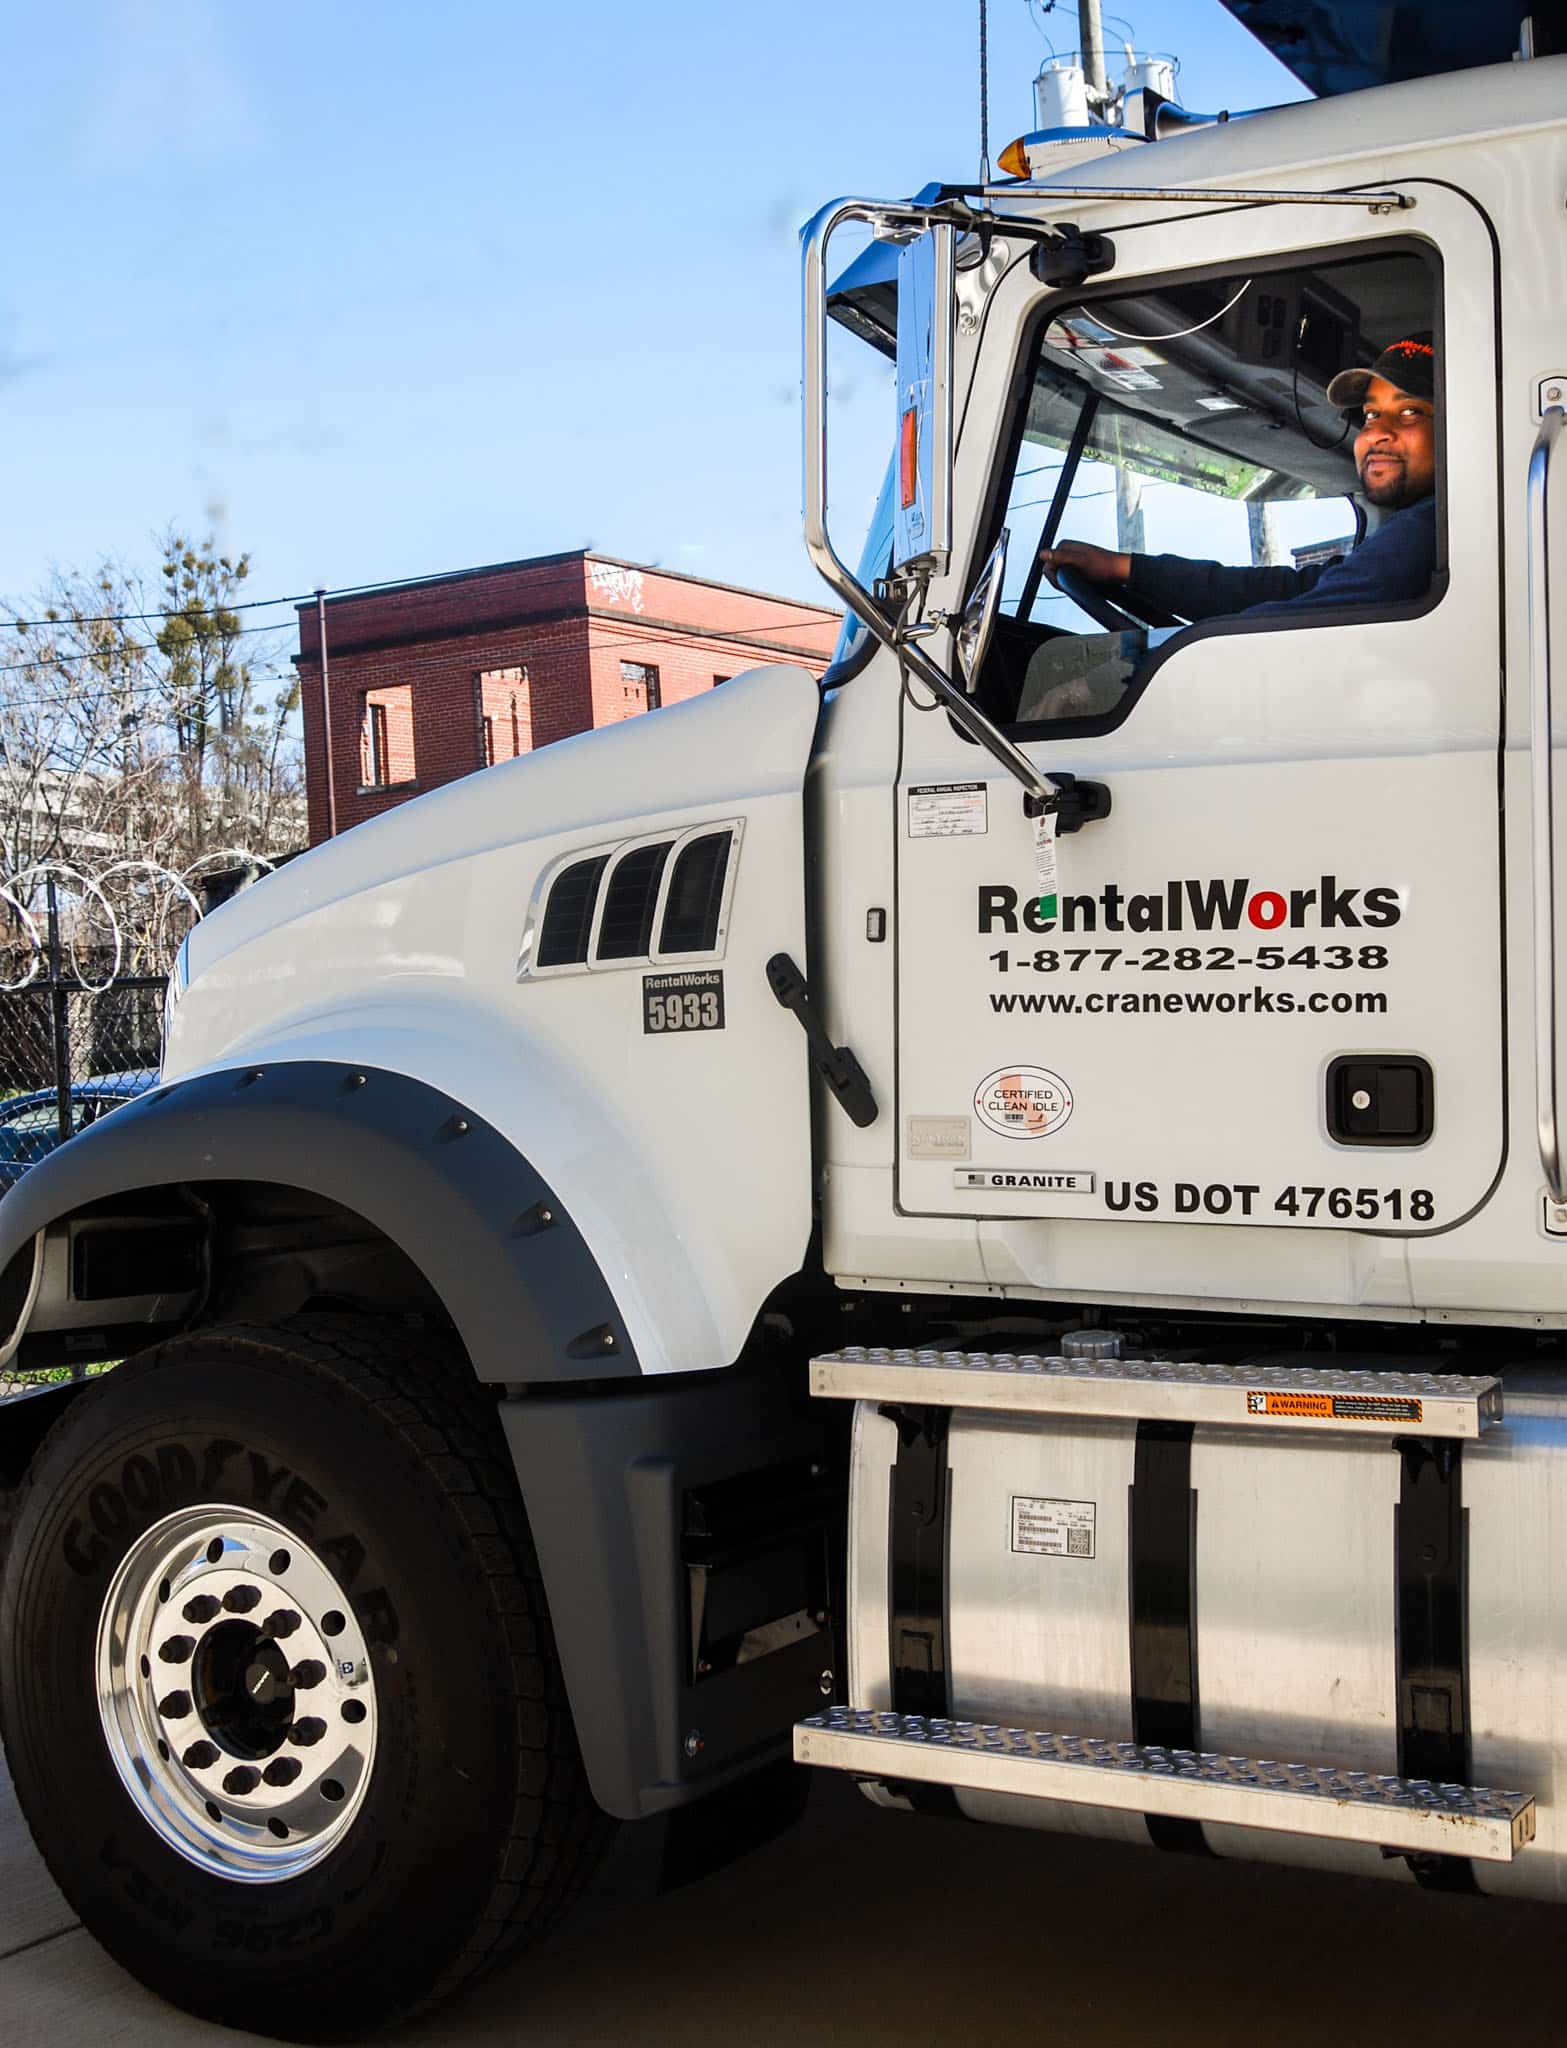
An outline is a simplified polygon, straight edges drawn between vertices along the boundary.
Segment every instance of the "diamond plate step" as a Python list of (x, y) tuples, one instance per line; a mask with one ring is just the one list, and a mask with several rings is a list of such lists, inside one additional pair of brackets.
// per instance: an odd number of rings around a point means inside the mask
[(1265, 1367), (1124, 1360), (1083, 1360), (1027, 1354), (851, 1347), (811, 1358), (809, 1387), (813, 1395), (1031, 1414), (1062, 1414), (1220, 1424), (1284, 1431), (1325, 1431), (1472, 1439), (1503, 1420), (1502, 1383), (1486, 1376), (1340, 1370), (1327, 1367)]
[(1382, 1776), (1329, 1767), (1242, 1758), (881, 1711), (837, 1707), (795, 1725), (795, 1761), (885, 1781), (931, 1783), (964, 1790), (996, 1792), (1372, 1845), (1397, 1852), (1445, 1854), (1507, 1863), (1535, 1837), (1535, 1801), (1529, 1794)]

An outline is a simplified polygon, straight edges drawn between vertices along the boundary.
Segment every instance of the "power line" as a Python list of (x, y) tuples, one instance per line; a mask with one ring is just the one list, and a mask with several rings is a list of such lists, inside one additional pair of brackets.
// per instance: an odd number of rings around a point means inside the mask
[[(157, 645), (127, 642), (115, 647), (88, 649), (70, 653), (49, 652), (29, 660), (0, 667), (0, 675), (32, 672), (70, 663), (116, 659), (133, 655), (149, 656), (163, 652)], [(267, 633), (279, 633), (288, 629), (281, 624), (246, 627), (224, 638), (233, 639)], [(155, 687), (137, 684), (138, 688)]]
[(239, 612), (311, 604), (319, 594), (329, 598), (395, 591), (431, 581), (427, 576), (367, 582), (331, 588), (319, 593), (313, 590), (266, 600), (250, 600), (212, 605), (185, 605), (147, 611), (87, 616), (74, 615), (60, 619), (14, 617), (9, 623), (15, 627), (39, 629), (52, 625), (86, 626), (103, 624), (142, 623), (193, 615), (212, 616), (221, 611)]

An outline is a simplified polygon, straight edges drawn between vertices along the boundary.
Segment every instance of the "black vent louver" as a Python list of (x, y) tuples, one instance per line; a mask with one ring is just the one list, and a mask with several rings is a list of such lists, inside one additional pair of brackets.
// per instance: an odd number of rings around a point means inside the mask
[(660, 954), (709, 952), (715, 949), (732, 837), (729, 829), (708, 834), (685, 845), (676, 863), (667, 900), (660, 944)]
[(665, 841), (632, 849), (617, 862), (608, 885), (595, 958), (601, 961), (645, 957), (651, 953), (654, 917), (663, 873), (672, 844)]
[(585, 963), (600, 880), (609, 856), (600, 854), (572, 864), (561, 872), (550, 891), (541, 926), (535, 965), (541, 968)]

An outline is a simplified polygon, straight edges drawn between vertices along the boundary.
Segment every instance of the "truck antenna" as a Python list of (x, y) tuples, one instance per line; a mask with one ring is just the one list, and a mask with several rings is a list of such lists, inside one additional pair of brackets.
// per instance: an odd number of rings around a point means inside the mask
[(989, 185), (991, 177), (988, 138), (988, 0), (979, 0), (979, 103), (980, 125), (980, 182), (982, 186)]

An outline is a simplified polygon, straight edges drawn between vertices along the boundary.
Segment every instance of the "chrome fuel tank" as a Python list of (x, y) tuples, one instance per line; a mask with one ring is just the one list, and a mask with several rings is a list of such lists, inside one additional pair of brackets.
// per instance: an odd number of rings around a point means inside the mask
[[(900, 1478), (900, 1413), (862, 1400), (855, 1409), (850, 1535), (849, 1703), (1129, 1741), (1174, 1741), (1214, 1752), (1527, 1789), (1538, 1801), (1538, 1838), (1514, 1863), (1462, 1866), (1464, 1882), (1486, 1892), (1555, 1898), (1567, 1892), (1567, 1509), (1567, 1382), (1541, 1373), (1505, 1373), (1505, 1420), (1448, 1456), (1436, 1523), (1430, 1487), (1413, 1494), (1411, 1476), (1430, 1446), (1332, 1432), (1277, 1436), (1201, 1423), (1175, 1433), (1128, 1419), (1042, 1418), (954, 1409), (946, 1423), (944, 1480)], [(1411, 1880), (1411, 1864), (1374, 1847), (1208, 1822), (1201, 1833), (1212, 1853)], [(1138, 1814), (960, 1790), (951, 1795), (968, 1817), (1139, 1843), (1160, 1832)], [(911, 1567), (906, 1530), (912, 1509), (945, 1524)]]

